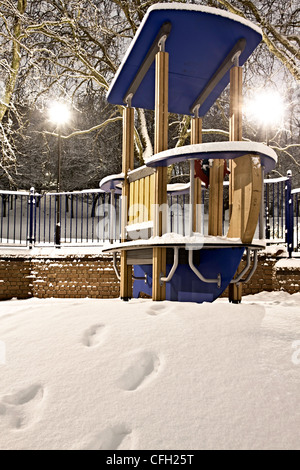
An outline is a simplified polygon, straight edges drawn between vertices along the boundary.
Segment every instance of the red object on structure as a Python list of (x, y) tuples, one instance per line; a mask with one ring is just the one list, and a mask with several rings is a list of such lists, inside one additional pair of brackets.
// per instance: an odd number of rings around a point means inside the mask
[(206, 189), (209, 185), (209, 171), (204, 171), (202, 166), (203, 164), (203, 160), (195, 160), (195, 177), (201, 178), (199, 179), (204, 182), (206, 186)]
[[(195, 160), (195, 178), (198, 177), (202, 181), (205, 183), (206, 188), (208, 188), (209, 184), (209, 164), (208, 160)], [(224, 179), (227, 174), (230, 174), (230, 170), (227, 166), (226, 160), (224, 160)]]
[(225, 159), (224, 162), (224, 179), (226, 175), (231, 173), (228, 167), (227, 168), (227, 163)]

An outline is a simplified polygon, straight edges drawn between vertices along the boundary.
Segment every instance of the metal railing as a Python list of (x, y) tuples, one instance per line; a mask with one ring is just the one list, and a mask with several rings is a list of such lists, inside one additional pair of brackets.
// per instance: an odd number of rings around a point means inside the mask
[[(120, 198), (116, 196), (114, 211), (115, 226), (113, 230), (110, 223), (111, 212), (110, 195), (100, 190), (92, 190), (58, 193), (46, 193), (42, 195), (35, 192), (33, 188), (28, 192), (22, 192), (0, 191), (0, 244), (8, 244), (26, 246), (40, 245), (81, 244), (102, 244), (107, 240), (118, 240), (120, 231)], [(58, 222), (60, 229), (59, 244), (56, 238), (56, 229)]]
[[(5, 245), (35, 246), (88, 245), (101, 245), (108, 240), (113, 241), (120, 241), (121, 215), (121, 197), (117, 195), (112, 196), (100, 190), (89, 190), (59, 193), (36, 193), (32, 187), (30, 192), (20, 191), (0, 191), (0, 244)], [(268, 243), (286, 243), (289, 254), (300, 249), (299, 230), (299, 211), (300, 189), (292, 189), (292, 179), (290, 174), (286, 177), (271, 179), (265, 179), (264, 190), (265, 206), (264, 210), (265, 238)], [(185, 235), (189, 234), (189, 194), (167, 196), (169, 209), (167, 231)], [(203, 187), (200, 219), (201, 233), (208, 235), (208, 220), (209, 190)], [(229, 220), (228, 181), (224, 186), (223, 235), (227, 233)]]
[[(99, 190), (87, 190), (85, 191), (58, 193), (46, 193), (42, 196), (36, 196), (35, 219), (35, 229), (33, 233), (33, 241), (29, 235), (30, 242), (37, 245), (44, 244), (53, 244), (57, 245), (64, 244), (101, 244), (108, 239), (119, 240), (120, 226), (119, 220), (120, 216), (120, 198), (116, 197), (114, 202), (115, 218), (115, 227), (114, 234), (111, 233), (111, 229), (110, 218), (111, 214), (110, 199), (110, 194), (106, 194)], [(57, 240), (56, 227), (58, 219), (60, 230), (59, 242)], [(59, 211), (59, 218), (56, 217)]]
[(286, 235), (285, 231), (286, 227), (287, 192), (291, 182), (288, 177), (280, 177), (282, 178), (270, 179), (265, 179), (265, 220), (265, 238), (270, 241), (276, 241), (277, 243), (280, 241), (284, 243), (286, 240)]
[(293, 210), (292, 209), (293, 215), (293, 237), (294, 247), (293, 247), (295, 252), (299, 252), (300, 250), (300, 224), (299, 215), (300, 209), (299, 211), (300, 203), (300, 188), (296, 188), (298, 189), (291, 190), (291, 202)]
[(28, 192), (0, 191), (0, 244), (6, 243), (11, 244), (27, 245), (28, 239), (28, 234), (30, 222), (30, 193)]

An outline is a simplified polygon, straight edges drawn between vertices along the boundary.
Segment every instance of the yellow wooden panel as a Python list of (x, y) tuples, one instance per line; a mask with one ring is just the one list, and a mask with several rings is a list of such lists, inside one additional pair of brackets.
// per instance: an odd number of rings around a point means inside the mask
[(147, 176), (145, 179), (144, 198), (144, 203), (145, 207), (144, 212), (144, 217), (145, 221), (149, 221), (150, 219), (150, 176)]
[(134, 181), (134, 188), (133, 205), (135, 206), (134, 208), (133, 219), (132, 223), (134, 224), (138, 223), (139, 219), (139, 216), (137, 208), (138, 203), (139, 191), (139, 181), (137, 180), (138, 181)]
[(140, 223), (144, 222), (144, 194), (145, 178), (141, 178), (139, 181), (139, 207), (140, 205), (139, 221)]
[(223, 189), (224, 167), (224, 160), (214, 160), (211, 168), (210, 169), (210, 178), (209, 201), (209, 221), (208, 234), (215, 236), (222, 236), (223, 226)]
[(133, 214), (131, 214), (130, 208), (134, 203), (134, 182), (132, 183), (130, 183), (130, 188), (129, 203), (128, 208), (129, 206), (129, 216), (128, 223), (131, 224), (133, 220)]
[(150, 207), (149, 220), (152, 221), (153, 221), (154, 217), (154, 209), (153, 205), (155, 204), (155, 173), (150, 176)]

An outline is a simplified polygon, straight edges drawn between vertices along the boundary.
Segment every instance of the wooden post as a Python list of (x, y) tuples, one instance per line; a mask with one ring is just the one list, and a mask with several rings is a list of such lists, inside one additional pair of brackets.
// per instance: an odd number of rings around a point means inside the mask
[[(252, 155), (247, 155), (230, 161), (230, 178), (229, 193), (230, 223), (227, 236), (230, 238), (240, 238), (243, 243), (251, 243), (254, 235), (259, 215), (261, 203), (262, 179), (261, 167), (259, 159)], [(229, 132), (231, 141), (237, 141), (242, 140), (242, 67), (235, 66), (231, 69), (230, 76), (230, 86), (231, 90), (230, 101), (230, 125)], [(236, 303), (241, 301), (242, 291), (242, 284), (236, 285), (231, 284), (229, 290), (229, 300)], [(240, 272), (241, 268), (240, 266), (237, 272)]]
[[(229, 141), (242, 141), (242, 67), (234, 66), (230, 72), (230, 110), (229, 133)], [(229, 161), (230, 174), (229, 195), (229, 207), (230, 219), (231, 217), (235, 186), (234, 181), (235, 171), (237, 164), (237, 159)], [(232, 230), (236, 231), (236, 227)]]
[[(231, 172), (230, 177), (229, 195), (230, 211), (230, 223), (227, 236), (231, 238), (240, 238), (243, 243), (251, 243), (254, 235), (258, 220), (261, 203), (262, 181), (262, 170), (259, 158), (254, 155), (247, 155), (230, 161)], [(242, 140), (242, 71), (241, 67), (234, 66), (231, 71), (231, 90), (230, 113), (230, 140)]]
[[(124, 173), (125, 177), (122, 189), (122, 216), (121, 239), (122, 242), (126, 241), (126, 226), (128, 222), (129, 196), (130, 196), (129, 183), (126, 177), (129, 169), (134, 169), (134, 109), (130, 107), (125, 107), (123, 114), (123, 138), (122, 161), (122, 172)], [(121, 273), (120, 296), (123, 300), (127, 300), (132, 297), (132, 266), (127, 265), (127, 251), (121, 251)]]
[[(193, 232), (201, 232), (201, 206), (202, 202), (201, 197), (201, 182), (200, 178), (195, 178), (194, 197), (194, 215)], [(202, 118), (195, 117), (191, 119), (191, 144), (198, 144), (202, 143)]]
[[(229, 141), (238, 141), (242, 140), (242, 68), (238, 66), (234, 66), (230, 72), (230, 109), (229, 132)], [(231, 229), (232, 214), (235, 186), (234, 182), (237, 175), (235, 172), (237, 162), (231, 159), (229, 162), (230, 175), (229, 192), (229, 207), (230, 227), (227, 236), (230, 236), (230, 233), (238, 233), (235, 237), (240, 238), (240, 233), (237, 229), (236, 223)], [(242, 284), (229, 284), (229, 302), (240, 303), (242, 296)], [(238, 273), (242, 270), (240, 266), (237, 271)]]
[[(169, 59), (169, 54), (161, 51), (156, 54), (155, 63), (156, 70), (155, 79), (155, 139), (154, 152), (156, 153), (168, 149), (168, 81)], [(165, 224), (165, 214), (160, 209), (162, 205), (167, 204), (167, 167), (157, 167), (154, 177), (155, 178), (154, 199), (155, 208), (154, 213), (154, 225), (153, 232), (154, 236), (159, 236), (163, 235)], [(165, 284), (160, 285), (160, 275), (166, 276), (166, 248), (153, 248), (153, 269), (152, 300), (165, 300)]]
[(223, 191), (224, 169), (224, 160), (218, 159), (213, 161), (213, 163), (210, 169), (209, 184), (210, 184), (209, 193), (209, 216), (208, 235), (219, 236), (223, 236)]
[(213, 161), (211, 168), (210, 166), (209, 183), (209, 212), (208, 231), (208, 235), (217, 236), (223, 236), (223, 191), (224, 169), (224, 161), (218, 159)]

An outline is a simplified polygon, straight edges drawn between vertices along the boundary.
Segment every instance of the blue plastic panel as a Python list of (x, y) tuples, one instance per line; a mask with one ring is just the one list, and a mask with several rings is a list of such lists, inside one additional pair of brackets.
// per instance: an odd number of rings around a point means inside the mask
[[(171, 4), (159, 4), (149, 9), (131, 45), (124, 61), (120, 67), (108, 93), (107, 98), (110, 103), (121, 105), (129, 87), (163, 23), (171, 21), (172, 29), (166, 43), (166, 50), (169, 54), (169, 112), (190, 115), (190, 107), (240, 38), (246, 38), (246, 46), (240, 57), (240, 66), (244, 63), (260, 42), (262, 37), (259, 29), (250, 23), (235, 15), (231, 15), (221, 10), (190, 5), (176, 4), (176, 9), (171, 9)], [(155, 72), (153, 63), (132, 100), (132, 106), (147, 109), (154, 109)], [(205, 114), (229, 82), (229, 71), (206, 100), (200, 110), (200, 117)]]
[[(212, 302), (222, 294), (232, 280), (242, 258), (244, 251), (244, 247), (224, 248), (208, 249), (203, 248), (200, 252), (200, 264), (196, 266), (203, 275), (207, 278), (216, 278), (217, 274), (221, 272), (222, 281), (220, 289), (216, 284), (203, 283), (193, 272), (187, 263), (179, 265), (171, 281), (166, 284), (166, 300), (185, 302)], [(145, 272), (149, 277), (146, 285), (144, 281), (134, 281), (133, 292), (133, 296), (138, 298), (140, 291), (152, 296), (152, 265), (142, 265), (133, 267), (135, 276), (144, 276)], [(171, 265), (167, 265), (167, 275), (171, 268)]]

